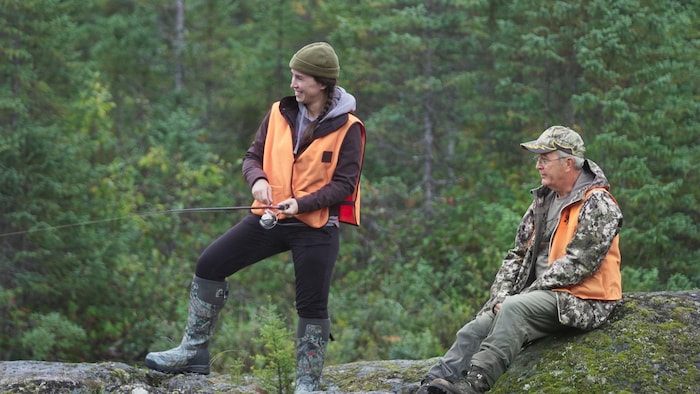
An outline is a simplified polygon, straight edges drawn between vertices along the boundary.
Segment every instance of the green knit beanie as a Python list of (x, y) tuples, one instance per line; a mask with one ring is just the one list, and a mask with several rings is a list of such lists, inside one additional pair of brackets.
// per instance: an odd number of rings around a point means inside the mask
[(338, 58), (333, 48), (327, 42), (317, 42), (306, 45), (294, 54), (289, 63), (289, 67), (305, 74), (317, 77), (336, 79), (338, 78), (340, 69)]

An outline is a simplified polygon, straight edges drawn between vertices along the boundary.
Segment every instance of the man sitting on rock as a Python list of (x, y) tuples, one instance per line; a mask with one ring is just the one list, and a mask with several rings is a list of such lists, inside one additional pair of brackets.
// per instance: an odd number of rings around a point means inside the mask
[(418, 393), (483, 393), (490, 389), (526, 343), (571, 327), (586, 330), (594, 329), (604, 323), (622, 297), (620, 266), (619, 233), (623, 220), (619, 207), (609, 191), (609, 184), (601, 168), (594, 162), (584, 158), (585, 147), (580, 135), (567, 127), (553, 126), (544, 131), (537, 140), (522, 143), (521, 147), (535, 154), (536, 166), (541, 178), (541, 186), (533, 190), (533, 202), (527, 210), (517, 230), (514, 246), (507, 254), (490, 289), (490, 298), (478, 314), (457, 332), (454, 344), (422, 380)]

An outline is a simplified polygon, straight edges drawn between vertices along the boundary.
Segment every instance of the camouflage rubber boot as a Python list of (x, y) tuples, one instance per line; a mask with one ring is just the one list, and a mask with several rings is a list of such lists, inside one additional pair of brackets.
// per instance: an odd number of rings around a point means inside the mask
[(182, 373), (189, 372), (203, 374), (209, 374), (209, 355), (208, 346), (210, 337), (213, 333), (218, 314), (223, 307), (228, 296), (228, 289), (227, 282), (222, 282), (207, 280), (195, 276), (191, 287), (189, 308), (185, 333), (179, 346), (169, 350), (160, 352), (151, 352), (146, 356), (145, 363), (148, 368), (168, 373)]
[(330, 319), (308, 319), (300, 318), (297, 330), (297, 356), (295, 393), (307, 393), (319, 390), (319, 388), (327, 344), (330, 337)]

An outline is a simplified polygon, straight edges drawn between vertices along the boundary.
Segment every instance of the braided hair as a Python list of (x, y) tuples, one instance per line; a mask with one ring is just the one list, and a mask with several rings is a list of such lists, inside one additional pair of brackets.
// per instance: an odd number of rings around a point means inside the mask
[(308, 125), (302, 134), (302, 138), (300, 146), (304, 146), (310, 143), (313, 138), (313, 132), (321, 121), (331, 108), (333, 101), (337, 80), (332, 78), (317, 77), (313, 76), (316, 82), (326, 87), (325, 92), (325, 103), (322, 111), (316, 119), (310, 123)]

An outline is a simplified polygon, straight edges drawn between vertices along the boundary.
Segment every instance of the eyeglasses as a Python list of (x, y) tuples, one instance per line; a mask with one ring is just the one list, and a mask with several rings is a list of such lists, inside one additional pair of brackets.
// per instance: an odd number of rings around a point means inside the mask
[(547, 164), (551, 162), (560, 160), (565, 159), (567, 159), (567, 157), (560, 157), (553, 159), (546, 159), (542, 157), (534, 156), (533, 159), (537, 165), (541, 164), (542, 166), (546, 166)]

